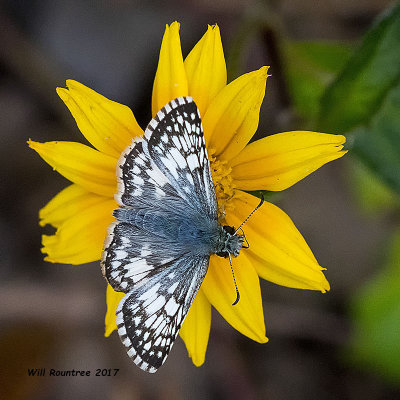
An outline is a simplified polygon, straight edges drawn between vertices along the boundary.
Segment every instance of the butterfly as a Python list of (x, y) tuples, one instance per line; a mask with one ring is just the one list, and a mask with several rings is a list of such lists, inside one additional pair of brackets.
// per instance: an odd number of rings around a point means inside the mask
[(117, 308), (116, 319), (119, 336), (129, 356), (141, 369), (153, 373), (164, 363), (179, 332), (181, 326), (208, 270), (210, 255), (215, 254), (222, 257), (238, 256), (245, 238), (232, 227), (219, 224), (217, 200), (212, 178), (199, 110), (191, 97), (179, 97), (165, 105), (148, 124), (143, 137), (135, 138), (122, 154), (117, 165), (118, 186), (115, 198), (120, 207), (114, 211), (115, 220), (108, 229), (101, 262), (103, 275), (114, 290), (125, 293)]

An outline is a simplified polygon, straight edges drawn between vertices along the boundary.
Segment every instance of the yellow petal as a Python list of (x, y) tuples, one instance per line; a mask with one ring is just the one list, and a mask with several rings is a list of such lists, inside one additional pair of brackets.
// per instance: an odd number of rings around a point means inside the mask
[[(324, 268), (320, 267), (304, 239), (291, 220), (282, 210), (270, 203), (265, 202), (246, 223), (243, 227), (246, 237), (250, 245), (250, 249), (242, 249), (241, 252), (246, 254), (260, 277), (272, 282), (289, 287), (325, 291), (329, 290), (329, 284), (322, 272)], [(229, 225), (238, 226), (259, 203), (259, 199), (249, 194), (238, 191), (233, 201), (235, 211), (227, 216), (226, 220)]]
[(254, 134), (258, 127), (260, 107), (264, 97), (268, 67), (263, 67), (258, 70), (243, 75), (232, 82), (220, 91), (209, 106), (202, 120), (203, 124), (205, 139), (208, 148), (216, 150), (215, 155), (221, 160), (229, 160), (236, 156), (245, 146)]
[(240, 300), (236, 305), (232, 305), (236, 298), (236, 293), (233, 279), (228, 259), (222, 258), (215, 255), (211, 255), (209, 269), (202, 286), (202, 289), (210, 302), (224, 318), (228, 323), (243, 334), (256, 341), (262, 343), (269, 341), (265, 336), (265, 328), (260, 287), (258, 275), (248, 259), (246, 254), (243, 252), (237, 257), (232, 260), (237, 284), (240, 294)]
[(121, 292), (115, 292), (109, 284), (107, 285), (106, 294), (107, 310), (105, 318), (105, 337), (110, 336), (113, 331), (117, 329), (116, 320), (116, 309), (119, 303), (125, 294)]
[(188, 356), (192, 359), (193, 364), (198, 367), (204, 363), (211, 325), (211, 306), (209, 302), (201, 289), (200, 289), (194, 300), (187, 316), (180, 330), (180, 335), (185, 343), (188, 352)]
[(347, 152), (342, 150), (346, 140), (345, 136), (303, 131), (295, 131), (277, 134), (255, 141), (244, 148), (231, 162), (233, 178), (237, 187), (243, 190), (269, 190), (274, 191), (283, 190), (291, 186), (325, 164), (341, 157)]
[(48, 224), (57, 227), (66, 220), (73, 216), (78, 212), (90, 207), (105, 200), (104, 197), (87, 191), (80, 186), (75, 184), (72, 184), (60, 192), (45, 206), (39, 212), (40, 225), (44, 226)]
[(186, 58), (184, 64), (188, 81), (189, 89), (189, 95), (193, 97), (200, 112), (202, 117), (210, 103), (226, 84), (227, 76), (226, 66), (220, 34), (219, 28), (216, 24), (208, 27), (207, 31)]
[(117, 206), (114, 200), (104, 198), (103, 201), (89, 207), (85, 207), (81, 210), (77, 210), (75, 214), (59, 224), (55, 235), (42, 235), (42, 242), (43, 245), (42, 252), (46, 254), (45, 260), (51, 262), (75, 264), (82, 264), (100, 259), (107, 230), (107, 228), (113, 220), (112, 212)]
[(100, 151), (113, 157), (118, 158), (120, 154), (131, 142), (132, 138), (143, 134), (142, 130), (139, 126), (130, 108), (126, 106), (110, 100), (78, 82), (73, 80), (68, 80), (66, 82), (68, 89), (61, 88), (57, 88), (57, 93), (69, 109), (82, 133), (91, 144)]
[(32, 141), (28, 141), (29, 146), (33, 149), (38, 152), (40, 156), (58, 172), (71, 181), (81, 186), (88, 191), (101, 195), (112, 197), (116, 191), (116, 159), (80, 143), (56, 141), (52, 142), (40, 143)]
[(152, 102), (152, 113), (153, 117), (166, 103), (180, 96), (188, 96), (188, 87), (186, 74), (183, 62), (179, 32), (180, 24), (174, 21), (170, 26), (166, 25), (166, 29), (162, 41), (158, 65), (153, 87)]

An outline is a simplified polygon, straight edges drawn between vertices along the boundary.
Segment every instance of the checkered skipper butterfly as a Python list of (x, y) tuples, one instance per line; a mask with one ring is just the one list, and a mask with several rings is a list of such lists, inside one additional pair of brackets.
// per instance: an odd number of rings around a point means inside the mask
[(171, 348), (208, 269), (210, 255), (214, 253), (224, 257), (237, 256), (242, 248), (244, 237), (231, 227), (219, 225), (216, 197), (198, 108), (190, 97), (179, 97), (163, 107), (147, 126), (144, 136), (133, 140), (132, 144), (123, 152), (117, 166), (118, 187), (115, 199), (122, 206), (114, 211), (115, 221), (109, 228), (101, 262), (103, 274), (114, 290), (126, 293), (116, 309), (118, 332), (128, 354), (141, 369), (154, 373), (164, 362)]

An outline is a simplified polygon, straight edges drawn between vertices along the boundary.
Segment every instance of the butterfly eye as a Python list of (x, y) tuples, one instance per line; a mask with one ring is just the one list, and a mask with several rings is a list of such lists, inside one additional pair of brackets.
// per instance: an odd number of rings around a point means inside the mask
[(234, 235), (235, 233), (235, 228), (232, 226), (224, 225), (223, 228), (225, 231), (231, 235)]

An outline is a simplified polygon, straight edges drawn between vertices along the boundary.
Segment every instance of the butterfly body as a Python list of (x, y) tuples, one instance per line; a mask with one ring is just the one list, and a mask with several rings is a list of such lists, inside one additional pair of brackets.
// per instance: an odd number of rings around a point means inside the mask
[(205, 255), (217, 254), (222, 257), (228, 257), (228, 253), (236, 257), (239, 253), (243, 243), (243, 237), (235, 234), (233, 227), (220, 225), (213, 220), (207, 219), (200, 215), (187, 215), (187, 209), (185, 214), (167, 216), (161, 213), (154, 212), (151, 208), (147, 209), (139, 208), (119, 208), (114, 211), (114, 216), (120, 221), (130, 224), (130, 229), (142, 229), (155, 236), (159, 236), (162, 240), (172, 241), (181, 247), (181, 251)]
[(163, 364), (207, 272), (210, 255), (215, 254), (225, 257), (238, 255), (243, 243), (243, 236), (237, 235), (233, 228), (218, 224), (217, 202), (198, 109), (190, 97), (183, 97), (173, 100), (161, 109), (149, 124), (143, 137), (135, 139), (122, 155), (117, 165), (118, 187), (115, 198), (121, 207), (113, 211), (116, 221), (109, 227), (101, 263), (103, 274), (114, 290), (126, 293), (117, 309), (117, 322), (118, 332), (128, 354), (139, 367), (148, 372), (154, 372)]

